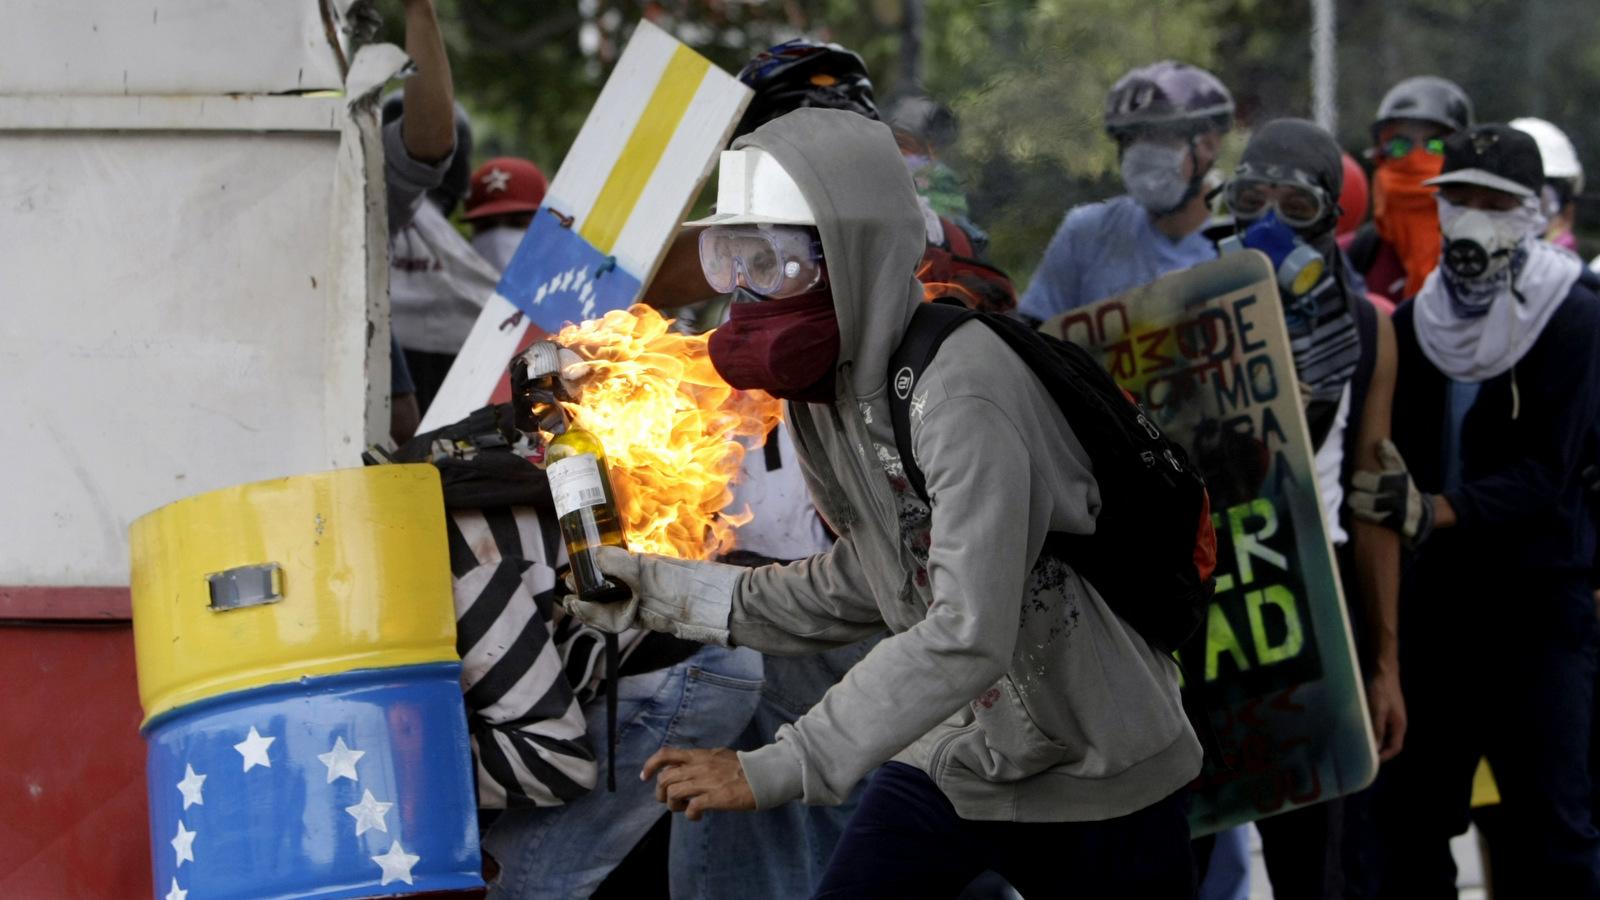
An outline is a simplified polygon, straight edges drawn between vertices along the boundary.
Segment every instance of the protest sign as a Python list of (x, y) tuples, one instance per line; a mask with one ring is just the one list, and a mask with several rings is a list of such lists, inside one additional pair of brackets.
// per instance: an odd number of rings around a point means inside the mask
[(1370, 782), (1376, 771), (1376, 754), (1351, 631), (1316, 476), (1314, 457), (1274, 273), (1264, 256), (1249, 250), (1162, 278), (1152, 284), (1056, 317), (1040, 329), (1100, 352), (1108, 368), (1162, 429), (1184, 446), (1207, 481), (1218, 544), (1217, 591), (1204, 625), (1178, 653), (1188, 680), (1183, 689), (1200, 693), (1212, 715), (1227, 768), (1210, 759), (1196, 784), (1191, 819), (1195, 834), (1203, 834), (1357, 791)]

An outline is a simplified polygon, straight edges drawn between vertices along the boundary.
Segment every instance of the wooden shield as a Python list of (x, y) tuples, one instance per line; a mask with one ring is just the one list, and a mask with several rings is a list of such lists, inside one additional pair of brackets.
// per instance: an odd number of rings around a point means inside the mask
[(1226, 767), (1209, 758), (1196, 785), (1191, 825), (1198, 835), (1359, 791), (1376, 775), (1376, 752), (1349, 620), (1314, 467), (1314, 457), (1274, 273), (1265, 256), (1248, 250), (1165, 277), (1151, 284), (1056, 317), (1040, 329), (1100, 352), (1109, 370), (1169, 435), (1183, 444), (1207, 481), (1218, 542), (1217, 593), (1204, 626), (1179, 652), (1188, 691), (1199, 691), (1211, 713)]
[(424, 432), (451, 424), (506, 393), (506, 367), (514, 354), (542, 334), (632, 304), (649, 281), (751, 97), (750, 89), (648, 21), (640, 22), (551, 184), (539, 212), (464, 344), (419, 428)]

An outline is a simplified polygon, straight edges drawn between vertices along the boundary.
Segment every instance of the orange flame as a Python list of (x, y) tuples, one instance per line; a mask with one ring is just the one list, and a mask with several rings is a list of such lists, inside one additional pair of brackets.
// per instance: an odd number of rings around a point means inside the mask
[(952, 282), (931, 282), (926, 280), (932, 270), (932, 264), (924, 260), (916, 274), (917, 279), (923, 282), (924, 302), (931, 302), (944, 297), (954, 297), (960, 300), (971, 309), (982, 309), (982, 302), (968, 287)]
[(668, 331), (671, 322), (647, 306), (636, 305), (625, 311), (612, 311), (601, 318), (565, 328), (553, 337), (592, 365), (578, 403), (564, 405), (576, 424), (599, 438), (605, 449), (618, 508), (630, 550), (701, 560), (733, 548), (733, 528), (750, 520), (748, 516), (719, 515), (733, 498), (728, 485), (740, 469), (746, 447), (739, 439), (764, 437), (779, 421), (782, 403), (762, 392), (733, 390), (711, 365), (705, 336), (689, 336)]

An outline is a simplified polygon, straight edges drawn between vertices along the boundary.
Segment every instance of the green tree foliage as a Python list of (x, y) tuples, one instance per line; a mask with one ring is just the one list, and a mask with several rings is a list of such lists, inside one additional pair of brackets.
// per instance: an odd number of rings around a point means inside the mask
[[(1104, 97), (1115, 80), (1133, 66), (1168, 57), (1209, 67), (1236, 93), (1242, 128), (1274, 117), (1310, 114), (1310, 0), (678, 0), (436, 0), (453, 63), (458, 94), (474, 118), (479, 159), (502, 153), (529, 156), (553, 174), (636, 21), (649, 17), (731, 72), (771, 43), (798, 36), (838, 41), (866, 57), (882, 102), (906, 90), (902, 35), (908, 12), (922, 11), (921, 91), (953, 108), (960, 126), (957, 139), (938, 154), (964, 178), (974, 219), (991, 233), (993, 258), (1024, 284), (1063, 215), (1072, 205), (1120, 193), (1115, 148), (1101, 131)], [(1460, 82), (1473, 97), (1483, 121), (1539, 114), (1564, 128), (1575, 140), (1600, 197), (1600, 121), (1591, 98), (1600, 95), (1600, 22), (1592, 0), (1338, 0), (1340, 141), (1355, 153), (1367, 148), (1370, 118), (1386, 88), (1410, 74), (1439, 74)], [(381, 0), (387, 40), (400, 41), (400, 0)], [(1584, 203), (1582, 222), (1600, 228), (1600, 203)], [(1244, 134), (1238, 133), (1223, 158), (1235, 158)]]
[(974, 220), (991, 232), (994, 261), (1020, 277), (1033, 269), (1065, 211), (1073, 204), (1118, 193), (1116, 150), (1101, 128), (1105, 98), (1114, 81), (1134, 66), (1170, 57), (1209, 67), (1218, 40), (1210, 3), (1193, 0), (998, 0), (978, 4), (965, 0), (930, 0), (927, 93), (950, 104), (960, 123), (960, 136), (946, 159), (967, 181)]

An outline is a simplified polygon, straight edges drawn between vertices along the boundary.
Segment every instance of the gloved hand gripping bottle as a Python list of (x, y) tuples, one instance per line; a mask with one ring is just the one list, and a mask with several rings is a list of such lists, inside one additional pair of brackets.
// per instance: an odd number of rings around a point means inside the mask
[[(544, 444), (544, 463), (579, 599), (599, 604), (631, 600), (631, 592), (624, 582), (608, 580), (598, 567), (594, 553), (603, 545), (626, 547), (602, 444), (593, 434), (574, 425), (560, 401), (572, 402), (575, 394), (570, 381), (588, 373), (577, 354), (550, 341), (537, 341), (511, 361), (512, 400), (517, 430)], [(608, 750), (607, 790), (615, 791), (616, 739), (620, 658), (617, 635), (607, 633), (604, 638)]]
[(513, 400), (519, 430), (532, 435), (539, 431), (546, 435), (545, 468), (579, 599), (587, 602), (604, 603), (630, 600), (631, 593), (625, 584), (608, 579), (595, 563), (595, 551), (602, 545), (626, 547), (602, 443), (595, 435), (575, 425), (560, 402), (573, 396), (561, 372), (583, 363), (575, 354), (550, 341), (537, 341), (512, 361), (511, 373)]

